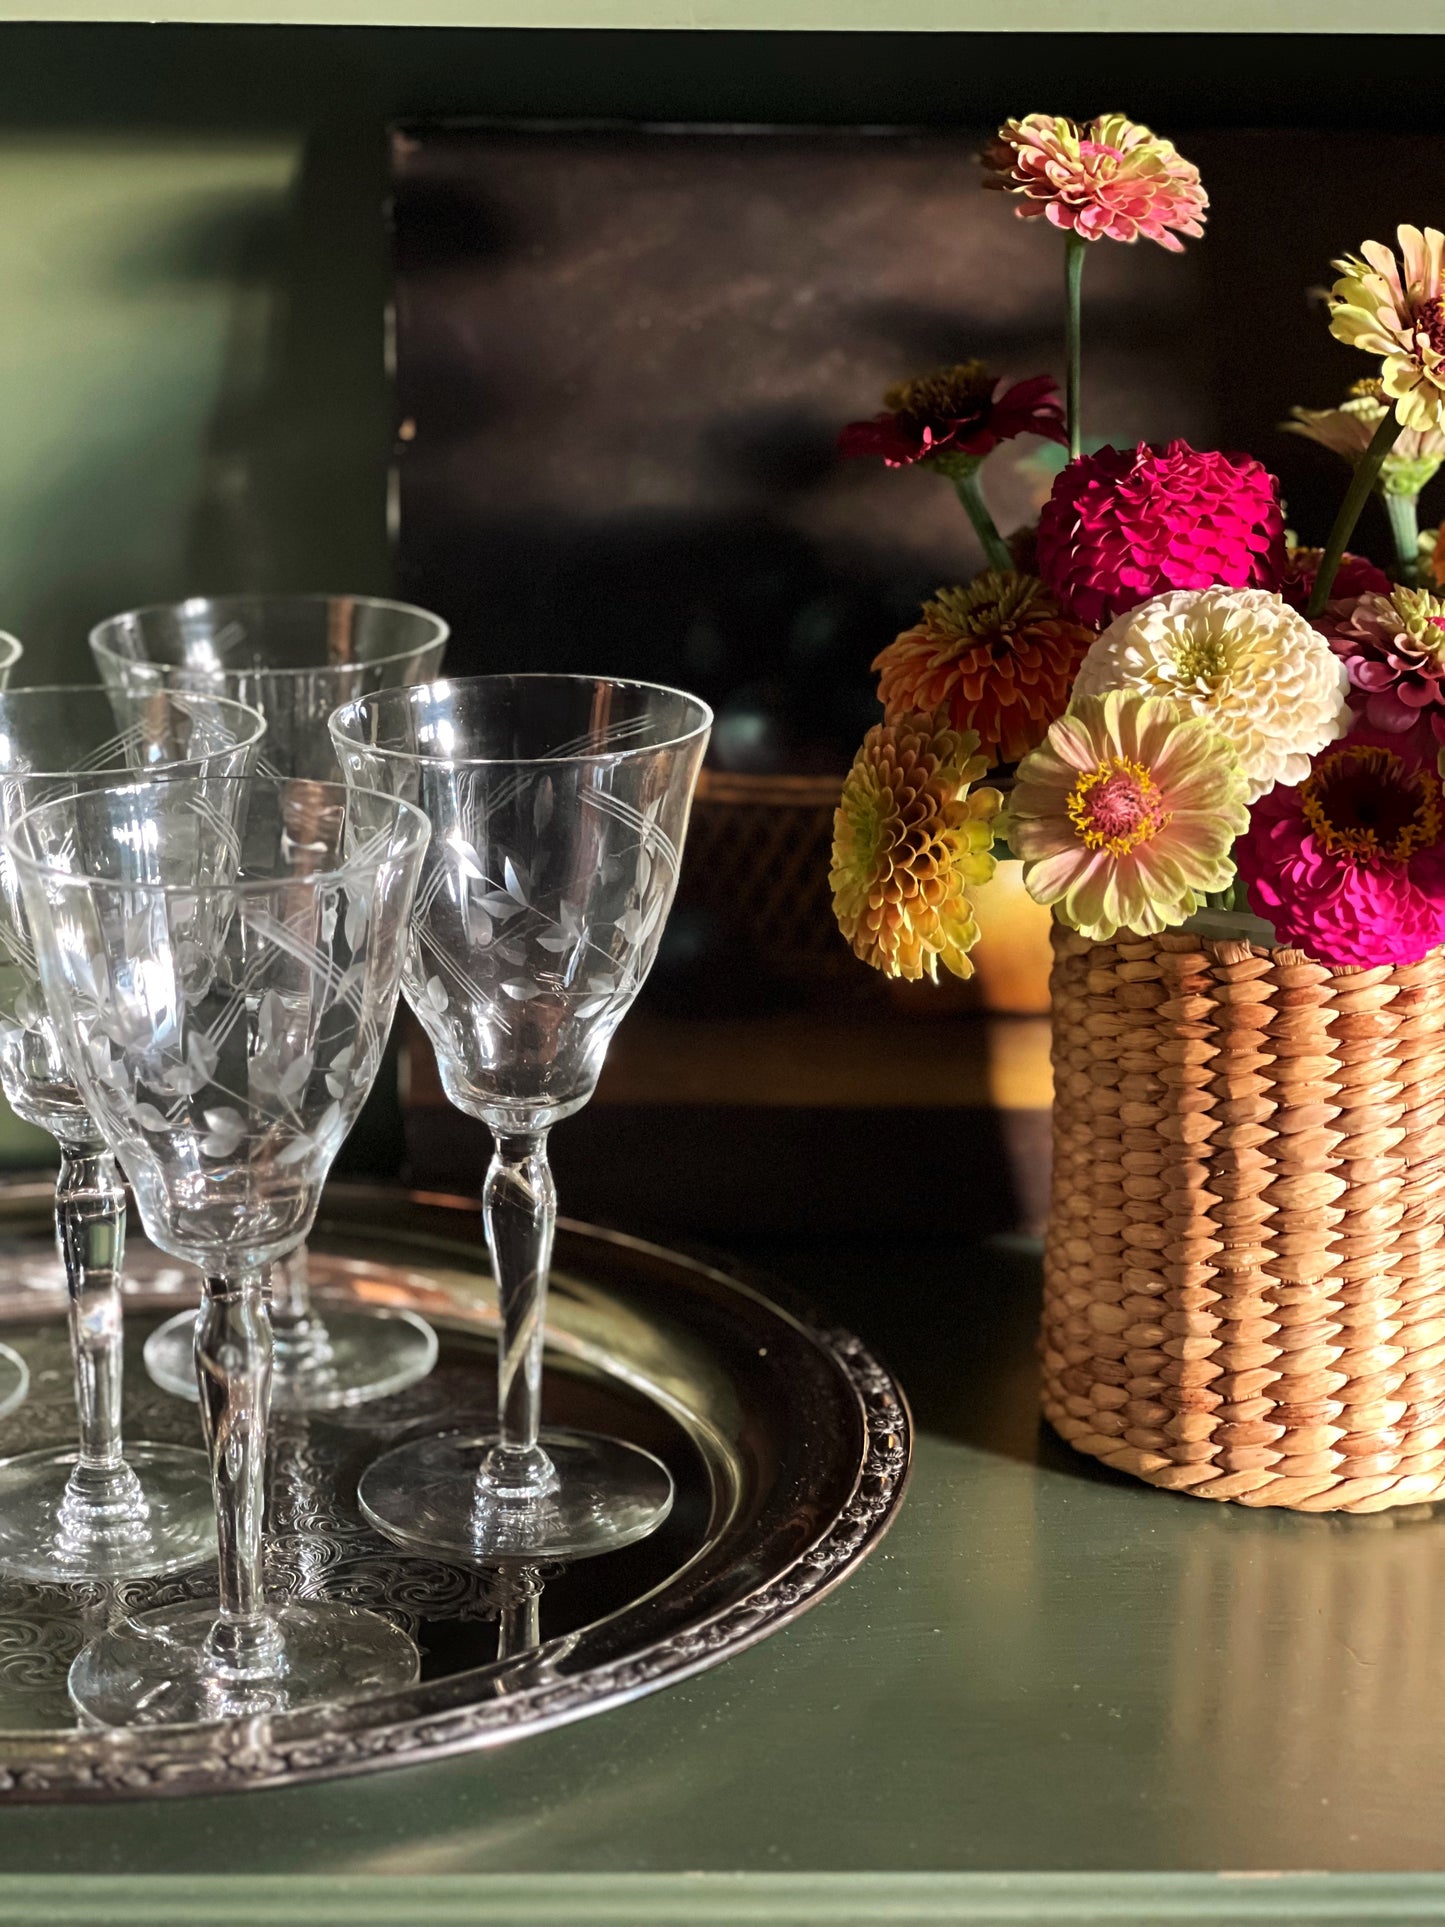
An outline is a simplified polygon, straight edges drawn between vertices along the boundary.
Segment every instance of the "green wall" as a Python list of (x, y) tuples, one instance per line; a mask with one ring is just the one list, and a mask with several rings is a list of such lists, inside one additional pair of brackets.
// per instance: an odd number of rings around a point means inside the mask
[[(225, 588), (385, 588), (389, 572), (385, 505), (390, 419), (383, 358), (385, 129), (389, 120), (454, 115), (983, 123), (1040, 102), (1084, 112), (1104, 97), (1180, 132), (1203, 121), (1364, 120), (1377, 113), (1394, 129), (1439, 124), (1442, 105), (1422, 62), (1400, 67), (1397, 41), (1108, 36), (629, 33), (0, 25), (0, 620), (27, 643), (26, 679), (86, 675), (85, 628), (104, 613), (136, 601)], [(1360, 73), (1387, 61), (1391, 84), (1379, 98), (1357, 87)]]
[[(0, 23), (0, 623), (26, 642), (22, 681), (87, 678), (86, 628), (104, 614), (137, 601), (239, 587), (385, 589), (390, 577), (385, 488), (391, 428), (384, 360), (386, 139), (389, 121), (463, 115), (983, 125), (1037, 105), (1084, 113), (1109, 103), (1182, 134), (1192, 126), (1307, 121), (1361, 136), (1372, 119), (1397, 131), (1440, 126), (1445, 110), (1431, 62), (1400, 62), (1398, 41), (1339, 38), (954, 34), (708, 34), (27, 25)], [(0, 1160), (33, 1155), (38, 1138), (21, 1144), (0, 1125)]]

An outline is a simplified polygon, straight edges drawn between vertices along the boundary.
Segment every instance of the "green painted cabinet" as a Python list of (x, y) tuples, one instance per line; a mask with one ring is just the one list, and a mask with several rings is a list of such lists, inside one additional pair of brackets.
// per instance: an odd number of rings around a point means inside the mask
[(1431, 1511), (1352, 1519), (1259, 1513), (1156, 1492), (1078, 1459), (1038, 1426), (1034, 1402), (1035, 1251), (1006, 1243), (981, 1249), (773, 1250), (775, 1267), (875, 1340), (913, 1390), (921, 1436), (912, 1488), (893, 1533), (856, 1577), (794, 1626), (719, 1669), (621, 1710), (497, 1751), (406, 1771), (258, 1795), (74, 1809), (6, 1809), (0, 1819), (0, 1926), (151, 1927), (416, 1927), (505, 1922), (507, 1927), (877, 1927), (949, 1922), (1381, 1922), (1445, 1918), (1445, 1534)]

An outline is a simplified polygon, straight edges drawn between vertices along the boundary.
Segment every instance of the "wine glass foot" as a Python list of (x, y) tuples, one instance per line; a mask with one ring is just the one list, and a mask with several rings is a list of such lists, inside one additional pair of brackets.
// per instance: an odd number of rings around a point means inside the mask
[(26, 1397), (29, 1386), (29, 1372), (24, 1360), (8, 1345), (0, 1344), (0, 1418), (4, 1417), (19, 1406)]
[(126, 1447), (125, 1464), (135, 1483), (127, 1482), (128, 1503), (111, 1507), (97, 1506), (93, 1518), (81, 1517), (69, 1488), (78, 1455), (73, 1448), (36, 1451), (0, 1462), (0, 1573), (31, 1581), (64, 1583), (166, 1575), (192, 1569), (216, 1557), (216, 1528), (208, 1461), (201, 1451), (167, 1445), (139, 1443)]
[(321, 1602), (295, 1603), (268, 1608), (263, 1616), (276, 1635), (274, 1664), (243, 1676), (219, 1668), (209, 1643), (217, 1612), (215, 1601), (158, 1610), (118, 1621), (79, 1652), (68, 1674), (70, 1697), (84, 1719), (105, 1726), (200, 1724), (270, 1714), (404, 1689), (417, 1679), (420, 1659), (414, 1641), (384, 1618), (362, 1609)]
[(660, 1526), (671, 1510), (675, 1488), (667, 1468), (650, 1453), (619, 1440), (586, 1433), (543, 1432), (539, 1441), (555, 1468), (555, 1485), (540, 1497), (484, 1501), (479, 1497), (478, 1474), (485, 1456), (497, 1442), (495, 1436), (447, 1434), (414, 1441), (387, 1452), (364, 1471), (357, 1490), (362, 1512), (372, 1524), (404, 1549), (469, 1564), (576, 1560), (615, 1550), (640, 1540)]
[[(366, 1314), (329, 1309), (314, 1314), (310, 1322), (325, 1333), (321, 1343), (292, 1349), (277, 1331), (273, 1359), (271, 1410), (279, 1412), (317, 1412), (351, 1407), (400, 1392), (428, 1375), (435, 1363), (438, 1347), (435, 1332), (418, 1315), (402, 1310)], [(185, 1311), (157, 1327), (146, 1340), (143, 1357), (150, 1376), (164, 1391), (196, 1401), (197, 1397), (193, 1343), (196, 1313)]]

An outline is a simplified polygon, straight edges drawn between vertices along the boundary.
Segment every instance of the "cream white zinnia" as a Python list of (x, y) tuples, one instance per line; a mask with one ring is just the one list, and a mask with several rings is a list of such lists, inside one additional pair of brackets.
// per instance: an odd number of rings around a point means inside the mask
[(1295, 786), (1308, 776), (1312, 757), (1349, 728), (1348, 673), (1323, 636), (1275, 593), (1260, 589), (1216, 587), (1166, 593), (1118, 617), (1090, 648), (1074, 684), (1074, 699), (1116, 689), (1136, 689), (1172, 699), (1193, 714), (1208, 718), (1237, 752), (1251, 803), (1278, 783)]

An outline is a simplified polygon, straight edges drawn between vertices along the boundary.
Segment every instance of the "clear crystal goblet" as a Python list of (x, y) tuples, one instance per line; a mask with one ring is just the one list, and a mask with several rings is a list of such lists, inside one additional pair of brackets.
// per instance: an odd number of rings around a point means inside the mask
[(25, 1400), (29, 1388), (29, 1370), (23, 1358), (11, 1346), (0, 1344), (0, 1418), (4, 1418)]
[[(198, 598), (126, 612), (102, 622), (91, 634), (91, 648), (104, 681), (121, 688), (178, 687), (223, 693), (258, 707), (268, 721), (260, 772), (337, 781), (338, 770), (326, 720), (337, 706), (380, 688), (428, 681), (439, 672), (449, 629), (439, 617), (411, 605), (367, 596), (252, 595)], [(311, 1298), (304, 1245), (269, 1276), (268, 1292), (275, 1337), (273, 1403), (278, 1410), (318, 1411), (354, 1405), (402, 1390), (430, 1372), (436, 1356), (436, 1335), (414, 1312), (321, 1312)], [(195, 1397), (191, 1352), (193, 1314), (184, 1312), (152, 1332), (145, 1349), (146, 1367), (157, 1382), (176, 1395)]]
[(96, 790), (25, 815), (10, 836), (61, 1048), (110, 1147), (125, 1168), (148, 1236), (157, 1247), (200, 1268), (206, 1283), (193, 1351), (213, 1484), (220, 1559), (218, 1602), (166, 1607), (115, 1623), (80, 1652), (71, 1671), (71, 1696), (83, 1714), (107, 1724), (203, 1721), (265, 1713), (403, 1686), (416, 1676), (415, 1645), (384, 1617), (321, 1602), (267, 1603), (260, 1568), (272, 1334), (263, 1296), (263, 1268), (291, 1252), (311, 1228), (327, 1171), (371, 1088), (395, 1008), (409, 916), (428, 825), (410, 804), (338, 784), (247, 777), (229, 785), (229, 802), (204, 783), (169, 782)]
[[(0, 850), (0, 1082), (15, 1113), (54, 1136), (62, 1152), (56, 1191), (57, 1242), (68, 1291), (79, 1437), (78, 1448), (36, 1449), (0, 1462), (0, 1571), (31, 1580), (91, 1580), (179, 1571), (213, 1556), (215, 1544), (206, 1460), (199, 1450), (122, 1439), (122, 1270), (126, 1197), (112, 1156), (62, 1055), (45, 1003), (15, 867)], [(0, 693), (0, 826), (43, 803), (138, 776), (223, 782), (247, 771), (265, 727), (257, 711), (228, 699), (161, 691), (139, 697), (98, 688), (30, 688)]]
[(596, 1085), (608, 1044), (652, 965), (674, 892), (692, 798), (712, 715), (696, 697), (655, 686), (574, 676), (528, 675), (462, 679), (370, 695), (337, 711), (331, 726), (346, 779), (415, 801), (433, 826), (406, 954), (404, 994), (432, 1041), (450, 1102), (490, 1126), (496, 1149), (484, 1182), (483, 1213), (501, 1314), (496, 1434), (428, 1438), (394, 1448), (366, 1470), (359, 1487), (363, 1512), (395, 1541), (409, 1548), (480, 1563), (580, 1558), (627, 1544), (656, 1528), (672, 1505), (671, 1476), (653, 1456), (614, 1438), (539, 1430), (544, 1308), (557, 1204), (546, 1150), (550, 1127), (583, 1107)]

